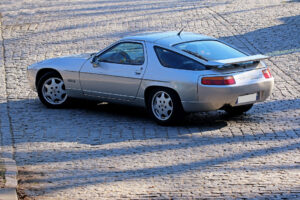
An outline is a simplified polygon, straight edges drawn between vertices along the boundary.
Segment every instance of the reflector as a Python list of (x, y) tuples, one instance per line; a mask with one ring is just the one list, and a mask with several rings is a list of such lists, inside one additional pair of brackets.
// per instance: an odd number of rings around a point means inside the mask
[(203, 77), (201, 81), (202, 84), (205, 85), (232, 85), (236, 83), (234, 78), (233, 76), (229, 76), (221, 77), (223, 76), (220, 76), (216, 77)]
[(273, 77), (272, 76), (269, 69), (266, 69), (262, 71), (263, 74), (266, 79)]

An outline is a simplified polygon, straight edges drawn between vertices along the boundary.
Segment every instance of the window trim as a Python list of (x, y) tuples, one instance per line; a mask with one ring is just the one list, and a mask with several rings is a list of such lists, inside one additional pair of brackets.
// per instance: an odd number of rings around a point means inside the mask
[[(156, 56), (160, 63), (163, 67), (175, 69), (182, 70), (197, 71), (201, 71), (208, 70), (207, 66), (200, 62), (195, 60), (195, 59), (189, 57), (177, 52), (163, 47), (156, 45), (154, 46), (153, 46)], [(162, 62), (156, 50), (158, 48), (160, 48), (171, 52), (176, 54), (180, 56), (182, 56), (195, 62), (200, 64), (201, 66), (202, 64), (205, 69), (194, 69), (196, 70), (184, 69), (178, 68), (165, 66)]]
[(110, 47), (103, 52), (102, 52), (98, 55), (97, 56), (97, 61), (99, 57), (100, 59), (101, 55), (102, 55), (106, 53), (117, 46), (124, 43), (129, 43), (138, 44), (142, 45), (143, 49), (142, 47), (143, 51), (143, 55), (144, 59), (142, 64), (134, 64), (120, 63), (116, 62), (100, 61), (102, 62), (116, 64), (124, 65), (128, 65), (139, 66), (144, 65), (145, 61), (145, 53), (144, 44), (140, 42), (125, 41), (119, 42)]

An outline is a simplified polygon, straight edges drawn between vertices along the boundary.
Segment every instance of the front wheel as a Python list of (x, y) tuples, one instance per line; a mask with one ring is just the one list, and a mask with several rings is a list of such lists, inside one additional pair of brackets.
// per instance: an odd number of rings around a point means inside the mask
[(37, 87), (38, 95), (41, 102), (45, 105), (50, 108), (60, 108), (66, 105), (68, 101), (68, 98), (63, 80), (59, 74), (55, 72), (48, 72), (42, 76), (39, 81)]
[(168, 125), (173, 123), (179, 120), (183, 115), (184, 114), (182, 106), (179, 98), (177, 94), (173, 91), (169, 89), (165, 88), (163, 89), (155, 89), (151, 91), (148, 99), (147, 100), (147, 107), (149, 112), (153, 118), (158, 124), (163, 125)]
[(238, 116), (236, 115), (241, 115), (248, 111), (252, 108), (253, 104), (250, 104), (246, 105), (231, 107), (232, 106), (228, 107), (224, 108), (224, 109), (228, 114)]

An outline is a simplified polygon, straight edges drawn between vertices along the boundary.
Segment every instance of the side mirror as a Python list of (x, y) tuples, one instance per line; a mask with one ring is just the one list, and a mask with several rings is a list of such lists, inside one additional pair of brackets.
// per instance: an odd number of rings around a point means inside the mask
[(94, 55), (92, 55), (92, 58), (91, 63), (94, 63), (96, 60), (96, 56)]
[(100, 62), (98, 61), (96, 56), (93, 56), (92, 61), (91, 59), (91, 64), (92, 64), (94, 68), (99, 67), (100, 67)]
[(92, 63), (93, 67), (95, 68), (100, 67), (99, 63)]

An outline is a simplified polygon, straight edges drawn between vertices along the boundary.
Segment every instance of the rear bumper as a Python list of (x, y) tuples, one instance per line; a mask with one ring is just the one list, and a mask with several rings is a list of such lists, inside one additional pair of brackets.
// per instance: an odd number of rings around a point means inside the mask
[[(262, 81), (250, 84), (244, 85), (223, 86), (214, 87), (210, 86), (206, 87), (202, 85), (198, 90), (198, 101), (182, 101), (183, 108), (187, 112), (191, 112), (208, 111), (217, 110), (221, 108), (226, 105), (236, 106), (255, 103), (265, 101), (270, 95), (272, 91), (274, 84), (274, 78), (270, 78)], [(257, 101), (248, 102), (241, 104), (237, 104), (237, 100), (239, 96), (248, 95), (246, 94), (258, 93)]]

